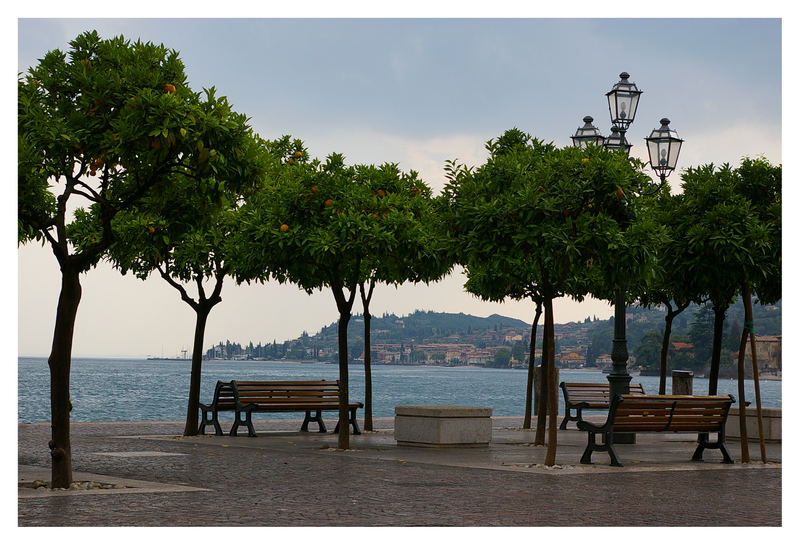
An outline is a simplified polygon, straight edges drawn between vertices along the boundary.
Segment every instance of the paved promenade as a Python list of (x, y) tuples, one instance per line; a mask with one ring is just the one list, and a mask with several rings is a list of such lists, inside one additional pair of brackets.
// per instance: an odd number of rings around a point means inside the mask
[[(19, 424), (19, 477), (18, 524), (24, 526), (589, 526), (781, 526), (781, 444), (767, 444), (768, 463), (740, 464), (738, 440), (728, 443), (737, 464), (723, 465), (718, 451), (707, 450), (704, 463), (691, 463), (694, 437), (685, 435), (640, 434), (635, 445), (617, 446), (624, 468), (609, 467), (606, 453), (595, 453), (592, 466), (578, 464), (587, 436), (579, 431), (560, 431), (556, 469), (542, 466), (546, 448), (532, 445), (534, 432), (519, 429), (520, 418), (495, 417), (491, 447), (438, 449), (398, 447), (393, 440), (391, 419), (376, 419), (378, 431), (351, 437), (351, 451), (338, 451), (334, 434), (298, 433), (299, 421), (275, 420), (256, 424), (260, 437), (181, 437), (182, 422), (72, 423), (74, 479), (126, 486), (118, 489), (75, 491), (33, 490), (29, 485), (36, 479), (49, 480), (49, 424)], [(751, 458), (759, 459), (759, 444), (750, 444)]]

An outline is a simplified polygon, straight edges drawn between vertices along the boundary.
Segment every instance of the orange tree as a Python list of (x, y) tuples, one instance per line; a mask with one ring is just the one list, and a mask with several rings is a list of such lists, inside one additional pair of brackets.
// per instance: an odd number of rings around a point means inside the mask
[[(683, 281), (690, 282), (711, 301), (714, 314), (714, 331), (709, 378), (709, 394), (717, 394), (724, 320), (729, 307), (737, 293), (741, 293), (743, 286), (758, 283), (767, 298), (778, 298), (780, 289), (780, 200), (780, 168), (777, 175), (764, 166), (765, 176), (747, 176), (748, 168), (753, 164), (746, 159), (741, 169), (734, 169), (728, 163), (717, 169), (713, 164), (687, 169), (683, 174), (683, 191), (676, 215), (679, 231), (685, 233), (686, 241), (685, 250), (681, 257), (685, 264), (686, 275)], [(778, 199), (775, 204), (765, 207), (763, 220), (749, 194), (762, 185), (769, 185), (767, 192)]]
[(688, 308), (692, 301), (702, 301), (702, 293), (697, 293), (695, 283), (687, 281), (689, 272), (683, 259), (688, 241), (686, 234), (682, 229), (687, 226), (680, 216), (679, 206), (682, 199), (681, 195), (672, 196), (664, 190), (652, 203), (655, 219), (664, 228), (665, 236), (654, 249), (657, 258), (653, 268), (654, 274), (650, 282), (643, 286), (638, 295), (639, 302), (644, 306), (650, 307), (663, 305), (666, 309), (665, 326), (662, 336), (659, 360), (659, 394), (664, 395), (666, 391), (667, 362), (673, 321), (682, 312)]
[[(49, 244), (59, 264), (62, 278), (50, 358), (52, 437), (51, 441), (52, 487), (67, 487), (72, 479), (69, 382), (74, 325), (81, 294), (80, 275), (93, 267), (114, 241), (112, 221), (121, 212), (137, 205), (146, 196), (178, 175), (201, 183), (196, 174), (212, 166), (220, 158), (211, 153), (227, 131), (216, 110), (203, 109), (201, 95), (190, 90), (178, 53), (161, 45), (127, 41), (122, 37), (104, 40), (90, 31), (72, 40), (68, 54), (53, 49), (18, 82), (18, 229), (20, 243), (36, 240)], [(96, 234), (88, 236), (79, 248), (73, 244), (92, 223)]]
[(196, 175), (203, 182), (199, 185), (194, 178), (173, 176), (167, 186), (150, 195), (135, 207), (118, 215), (113, 224), (115, 242), (110, 247), (107, 258), (124, 274), (130, 272), (142, 280), (156, 273), (178, 292), (181, 298), (195, 313), (191, 371), (184, 435), (197, 435), (204, 334), (210, 311), (222, 301), (221, 292), (229, 267), (224, 242), (236, 228), (238, 208), (244, 196), (261, 185), (270, 167), (275, 168), (278, 161), (267, 150), (276, 144), (264, 142), (251, 132), (243, 115), (233, 112), (224, 99), (217, 100), (211, 95), (212, 100), (203, 104), (203, 108), (216, 110), (220, 127), (226, 124), (228, 135), (211, 148), (209, 156), (218, 158)]
[(362, 261), (358, 286), (363, 309), (364, 327), (364, 365), (365, 373), (364, 430), (373, 431), (371, 360), (371, 315), (369, 309), (375, 285), (381, 283), (398, 285), (407, 282), (432, 282), (450, 271), (451, 265), (441, 233), (440, 215), (436, 211), (430, 188), (418, 178), (416, 172), (402, 173), (396, 164), (386, 164), (379, 166), (358, 166), (356, 180), (370, 189), (370, 196), (375, 200), (366, 211), (376, 219), (378, 228), (390, 232), (397, 243), (373, 247), (370, 253)]
[(450, 204), (447, 219), (458, 260), (466, 269), (468, 280), (466, 287), (481, 297), (496, 300), (536, 295), (541, 298), (545, 318), (542, 368), (546, 369), (548, 409), (548, 447), (545, 464), (555, 465), (557, 433), (557, 393), (555, 379), (553, 301), (566, 294), (579, 300), (593, 290), (607, 296), (605, 288), (642, 275), (650, 259), (646, 246), (652, 242), (654, 229), (651, 223), (636, 221), (637, 203), (627, 198), (649, 181), (624, 155), (593, 147), (583, 150), (572, 147), (560, 149), (513, 129), (487, 144), (489, 157), (486, 163), (475, 169), (451, 165), (445, 194)]
[[(240, 226), (229, 240), (232, 248), (232, 270), (238, 281), (277, 279), (280, 283), (291, 282), (310, 293), (317, 289), (330, 288), (339, 312), (338, 332), (340, 399), (338, 447), (344, 449), (349, 448), (348, 410), (349, 396), (347, 328), (360, 282), (368, 281), (370, 270), (377, 270), (376, 256), (411, 255), (420, 248), (419, 242), (410, 239), (422, 236), (418, 214), (423, 206), (423, 185), (412, 176), (402, 183), (395, 179), (401, 177), (392, 164), (380, 167), (346, 166), (341, 154), (332, 154), (324, 161), (296, 162), (284, 172), (279, 182), (271, 184), (248, 200), (240, 212)], [(392, 268), (388, 266), (379, 278), (400, 281), (402, 267)], [(412, 195), (398, 194), (397, 188), (409, 183)]]

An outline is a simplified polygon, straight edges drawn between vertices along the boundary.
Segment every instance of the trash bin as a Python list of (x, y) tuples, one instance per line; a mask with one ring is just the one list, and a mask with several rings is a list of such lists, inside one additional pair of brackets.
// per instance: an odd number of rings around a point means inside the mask
[(688, 370), (674, 370), (671, 372), (672, 380), (672, 395), (693, 395), (693, 372)]

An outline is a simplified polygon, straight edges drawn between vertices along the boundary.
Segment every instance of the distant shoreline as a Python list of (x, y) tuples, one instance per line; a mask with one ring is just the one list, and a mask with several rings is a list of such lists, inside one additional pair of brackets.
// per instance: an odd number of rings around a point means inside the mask
[[(274, 360), (252, 359), (203, 359), (204, 362), (236, 363), (292, 364), (307, 365), (338, 365), (337, 362), (310, 360)], [(373, 366), (426, 367), (449, 369), (454, 368), (500, 370), (514, 370), (527, 371), (527, 367), (505, 368), (499, 368), (471, 365), (435, 365), (423, 363), (403, 364), (391, 364), (373, 363)], [(192, 358), (166, 358), (111, 356), (73, 356), (73, 359), (102, 360), (134, 360), (149, 361), (182, 362), (190, 363)], [(559, 371), (594, 372), (603, 373), (601, 368), (559, 368)], [(760, 375), (758, 381), (782, 381), (782, 377), (771, 375)], [(29, 356), (19, 355), (18, 358), (39, 359), (47, 359), (47, 356)], [(726, 377), (720, 376), (718, 380), (736, 380), (736, 377)], [(350, 362), (349, 367), (356, 366), (362, 366), (362, 362)], [(695, 375), (694, 378), (706, 379), (709, 377), (702, 375)], [(635, 377), (640, 376), (638, 371), (632, 371), (631, 375)], [(753, 381), (752, 377), (747, 377), (746, 381)]]

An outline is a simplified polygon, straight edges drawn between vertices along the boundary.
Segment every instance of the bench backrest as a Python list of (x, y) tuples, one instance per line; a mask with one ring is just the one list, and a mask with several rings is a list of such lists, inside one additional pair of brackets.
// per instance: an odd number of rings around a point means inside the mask
[[(589, 403), (590, 405), (608, 407), (609, 403), (609, 384), (597, 383), (570, 383), (562, 382), (561, 387), (566, 401), (571, 404), (575, 404), (583, 402)], [(642, 384), (629, 384), (630, 395), (644, 395), (644, 390)]]
[(338, 381), (322, 381), (235, 381), (225, 382), (219, 381), (215, 389), (215, 401), (218, 407), (235, 407), (239, 409), (253, 403), (268, 403), (272, 405), (287, 405), (305, 404), (309, 405), (338, 403), (340, 390)]
[(625, 395), (616, 396), (609, 410), (609, 421), (613, 420), (614, 432), (637, 431), (713, 432), (724, 431), (724, 425), (731, 405), (735, 400), (732, 395), (721, 396), (655, 395), (649, 396)]
[(338, 403), (340, 391), (338, 381), (233, 381), (237, 391), (239, 402), (243, 406), (249, 403), (292, 404), (302, 403), (306, 404)]

